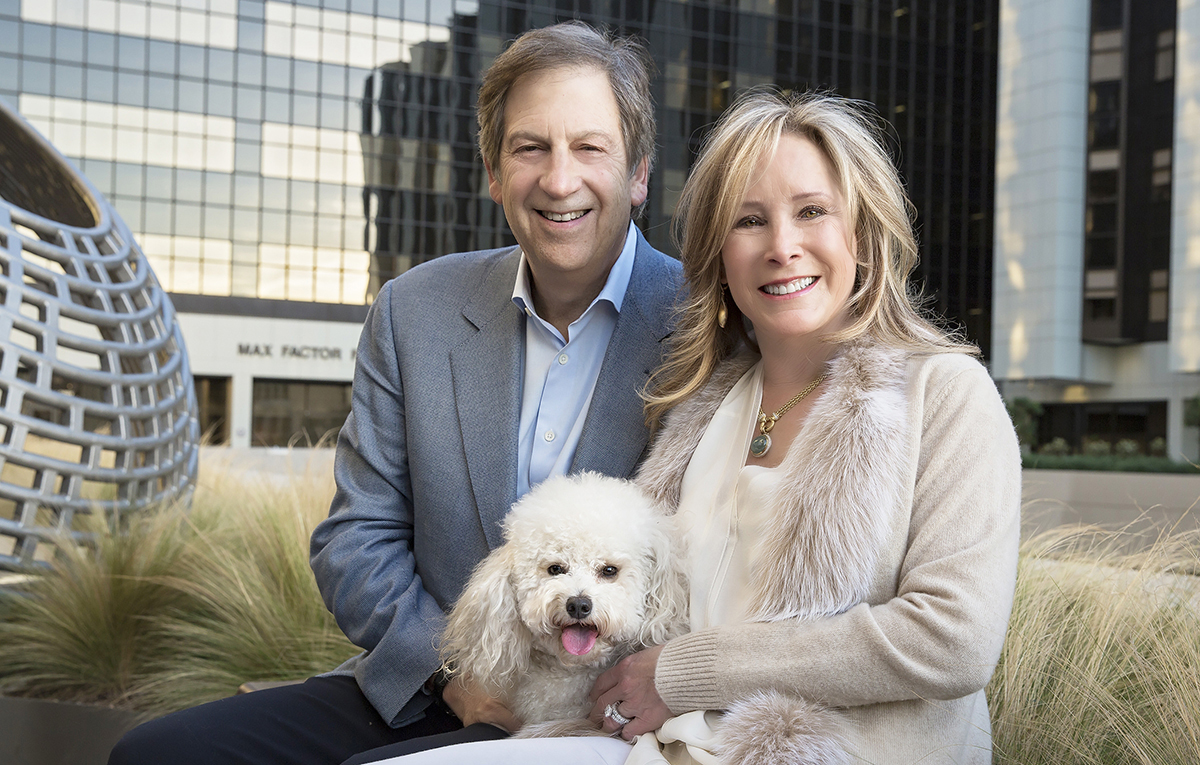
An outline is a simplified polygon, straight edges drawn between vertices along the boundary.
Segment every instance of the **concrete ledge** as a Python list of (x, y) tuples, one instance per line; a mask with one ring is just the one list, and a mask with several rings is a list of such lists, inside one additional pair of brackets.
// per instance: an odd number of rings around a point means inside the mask
[(1176, 527), (1180, 530), (1200, 528), (1200, 475), (1101, 471), (1078, 471), (1025, 469), (1023, 473), (1023, 520), (1026, 533), (1069, 523), (1095, 524), (1110, 528), (1121, 528), (1132, 524), (1135, 529)]
[(309, 475), (318, 476), (331, 470), (335, 452), (333, 448), (238, 447), (220, 446), (203, 446), (200, 450), (199, 463), (201, 472), (207, 467), (219, 469), (233, 474), (246, 473), (261, 477), (271, 477), (281, 481)]
[(125, 733), (142, 721), (143, 717), (131, 712), (98, 706), (0, 696), (0, 763), (7, 765), (105, 765), (112, 748)]
[[(1084, 523), (1119, 529), (1131, 524), (1138, 530), (1176, 526), (1180, 529), (1200, 528), (1200, 475), (1186, 474), (1024, 469), (1023, 474), (1023, 526), (1026, 534), (1063, 524)], [(258, 478), (284, 483), (306, 475), (321, 476), (332, 468), (334, 448), (256, 448), (202, 447), (200, 455), (201, 470), (207, 467), (251, 474)]]

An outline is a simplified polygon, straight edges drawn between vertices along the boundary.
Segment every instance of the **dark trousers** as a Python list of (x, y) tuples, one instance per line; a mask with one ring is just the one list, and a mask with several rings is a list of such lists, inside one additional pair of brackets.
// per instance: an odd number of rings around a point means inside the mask
[(464, 729), (456, 717), (432, 705), (424, 718), (402, 728), (390, 728), (372, 707), (352, 677), (312, 677), (304, 683), (233, 696), (149, 721), (126, 734), (111, 752), (108, 765), (352, 765), (359, 765), (421, 750), (467, 741), (501, 738), (508, 734), (490, 725), (474, 725)]

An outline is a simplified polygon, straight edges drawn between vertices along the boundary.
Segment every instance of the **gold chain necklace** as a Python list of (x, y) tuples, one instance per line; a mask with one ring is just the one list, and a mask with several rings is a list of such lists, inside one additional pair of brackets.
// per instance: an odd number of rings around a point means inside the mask
[(808, 395), (828, 377), (828, 373), (823, 373), (774, 413), (768, 416), (762, 409), (760, 404), (758, 420), (759, 434), (752, 441), (750, 447), (750, 454), (757, 458), (761, 458), (769, 451), (772, 442), (769, 434), (773, 429), (778, 419)]

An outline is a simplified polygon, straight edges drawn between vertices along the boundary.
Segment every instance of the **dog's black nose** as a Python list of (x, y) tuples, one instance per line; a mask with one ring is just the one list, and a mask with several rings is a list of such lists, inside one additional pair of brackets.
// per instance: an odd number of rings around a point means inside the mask
[(575, 596), (567, 599), (566, 606), (566, 610), (569, 616), (574, 619), (585, 619), (592, 613), (592, 603), (589, 597), (583, 596)]

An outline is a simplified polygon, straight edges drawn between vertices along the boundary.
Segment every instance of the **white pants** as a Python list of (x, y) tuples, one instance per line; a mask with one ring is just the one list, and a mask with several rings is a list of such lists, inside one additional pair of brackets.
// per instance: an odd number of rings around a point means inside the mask
[(622, 765), (632, 748), (629, 743), (619, 739), (600, 737), (506, 739), (465, 743), (416, 753), (383, 761), (376, 765), (538, 765), (545, 763), (565, 762), (574, 765)]

